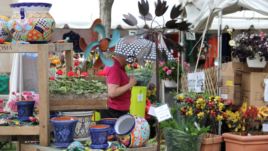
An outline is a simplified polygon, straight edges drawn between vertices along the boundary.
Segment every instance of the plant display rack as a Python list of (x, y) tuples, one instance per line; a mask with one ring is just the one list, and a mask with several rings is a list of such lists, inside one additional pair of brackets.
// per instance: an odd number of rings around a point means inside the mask
[(38, 85), (39, 95), (39, 107), (38, 105), (39, 113), (39, 126), (0, 126), (0, 136), (24, 136), (35, 135), (39, 136), (40, 146), (48, 146), (50, 142), (50, 135), (49, 122), (50, 108), (57, 111), (62, 110), (74, 110), (95, 109), (96, 106), (98, 109), (106, 109), (106, 101), (94, 100), (94, 103), (88, 103), (92, 100), (79, 100), (81, 101), (73, 100), (64, 100), (60, 103), (53, 104), (49, 97), (48, 85), (49, 75), (48, 77), (49, 63), (48, 56), (49, 52), (57, 52), (65, 51), (66, 67), (67, 73), (72, 65), (72, 57), (73, 43), (50, 43), (46, 44), (4, 44), (0, 45), (0, 53), (38, 53), (38, 77), (39, 81)]

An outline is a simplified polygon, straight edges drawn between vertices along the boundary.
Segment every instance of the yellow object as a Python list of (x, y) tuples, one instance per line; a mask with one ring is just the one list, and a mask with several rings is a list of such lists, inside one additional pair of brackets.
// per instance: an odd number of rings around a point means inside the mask
[(95, 121), (99, 121), (101, 118), (100, 112), (95, 111), (93, 115), (91, 120), (95, 122)]
[(143, 117), (144, 119), (145, 115), (146, 99), (147, 89), (147, 87), (141, 86), (134, 86), (131, 91), (131, 101), (130, 110), (130, 114), (134, 115), (138, 117)]

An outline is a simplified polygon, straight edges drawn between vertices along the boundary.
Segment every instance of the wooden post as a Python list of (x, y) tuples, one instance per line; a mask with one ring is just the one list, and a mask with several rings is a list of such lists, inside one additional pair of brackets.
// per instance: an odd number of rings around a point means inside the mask
[(49, 117), (50, 113), (49, 104), (48, 82), (48, 68), (49, 70), (48, 61), (48, 53), (49, 47), (48, 45), (44, 45), (38, 48), (38, 68), (39, 92), (39, 110), (39, 118), (40, 134), (39, 138), (40, 140), (40, 144), (43, 146), (48, 146), (49, 144), (50, 139), (49, 126), (48, 128), (49, 122)]
[(65, 59), (66, 63), (66, 74), (70, 71), (70, 67), (72, 67), (73, 61), (72, 57), (73, 59), (72, 53), (73, 55), (72, 50), (67, 50), (65, 51), (65, 55), (66, 61)]

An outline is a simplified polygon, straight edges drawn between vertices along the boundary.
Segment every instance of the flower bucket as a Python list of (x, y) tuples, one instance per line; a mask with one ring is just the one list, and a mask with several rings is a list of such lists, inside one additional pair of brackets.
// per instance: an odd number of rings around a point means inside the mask
[(111, 141), (115, 139), (115, 133), (116, 135), (114, 128), (114, 126), (117, 120), (117, 118), (105, 118), (101, 119), (99, 122), (98, 120), (98, 124), (103, 124), (111, 126), (110, 127), (109, 131), (108, 132), (108, 140)]
[(107, 141), (108, 135), (108, 131), (110, 130), (110, 126), (108, 125), (100, 124), (96, 124), (98, 125), (90, 126), (89, 130), (92, 143), (90, 146), (92, 149), (105, 149), (109, 146)]
[(59, 148), (64, 148), (68, 147), (69, 144), (73, 142), (73, 137), (75, 130), (76, 125), (78, 121), (77, 119), (72, 117), (66, 116), (62, 116), (58, 117), (55, 117), (50, 120), (52, 124), (55, 140), (55, 146)]
[(148, 140), (150, 135), (150, 128), (148, 122), (143, 118), (139, 117), (135, 117), (129, 114), (125, 115), (124, 115), (117, 119), (114, 128), (118, 138), (119, 142), (123, 144), (127, 147), (133, 148), (140, 147), (144, 146), (145, 144)]
[(165, 140), (167, 148), (167, 151), (200, 151), (201, 144), (202, 140), (202, 136), (195, 136), (187, 135), (183, 135), (175, 129), (169, 128), (165, 128), (164, 131)]
[(264, 57), (261, 57), (257, 54), (256, 54), (254, 59), (247, 58), (247, 61), (246, 59), (248, 67), (253, 68), (264, 68), (265, 67), (267, 62), (266, 62)]
[(223, 140), (222, 136), (220, 135), (209, 134), (207, 135), (203, 138), (201, 146), (201, 150), (199, 151), (220, 151), (221, 149), (221, 144)]
[(34, 107), (35, 101), (20, 101), (16, 102), (18, 114), (18, 119), (23, 122), (29, 121), (29, 117), (33, 116)]
[(66, 116), (76, 117), (78, 119), (78, 123), (76, 125), (74, 136), (74, 138), (77, 140), (78, 139), (90, 137), (88, 135), (88, 127), (90, 126), (91, 122), (91, 118), (93, 114), (93, 111), (81, 111), (79, 112), (62, 112), (61, 115)]

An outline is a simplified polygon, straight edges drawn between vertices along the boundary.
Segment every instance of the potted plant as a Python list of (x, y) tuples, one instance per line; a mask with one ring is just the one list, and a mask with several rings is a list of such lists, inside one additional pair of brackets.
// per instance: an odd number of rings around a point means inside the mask
[(207, 134), (205, 134), (202, 140), (201, 151), (207, 151), (211, 150), (215, 151), (220, 150), (220, 148), (222, 140), (222, 136), (217, 134), (221, 134), (220, 129), (221, 124), (220, 124), (224, 118), (224, 113), (225, 105), (220, 97), (216, 96), (210, 96), (206, 94), (189, 93), (187, 94), (177, 94), (176, 98), (180, 107), (180, 111), (183, 116), (195, 118), (198, 123), (203, 126), (209, 126), (210, 128)]
[(10, 102), (8, 102), (8, 108), (13, 112), (18, 112), (18, 119), (23, 122), (30, 121), (30, 117), (33, 117), (34, 107), (36, 103), (37, 105), (36, 101), (37, 103), (39, 99), (39, 95), (29, 91), (25, 91), (21, 93), (19, 93), (13, 92), (11, 98), (12, 98)]
[(244, 32), (242, 33), (237, 35), (234, 39), (229, 42), (230, 46), (232, 46), (233, 50), (232, 53), (233, 57), (239, 58), (238, 59), (242, 62), (247, 62), (248, 66), (251, 67), (260, 68), (264, 68), (268, 59), (268, 53), (267, 36), (264, 32), (256, 33)]
[(265, 115), (266, 117), (266, 113), (264, 114), (256, 107), (252, 105), (248, 105), (247, 103), (243, 103), (243, 104), (237, 111), (227, 110), (225, 114), (226, 118), (226, 122), (228, 126), (231, 130), (231, 133), (225, 133), (223, 134), (224, 140), (226, 144), (226, 151), (230, 151), (234, 150), (239, 151), (266, 150), (267, 150), (268, 146), (268, 135), (262, 135), (265, 134), (257, 130), (261, 129), (260, 128), (260, 125), (259, 118), (264, 116)]
[(184, 151), (199, 151), (200, 149), (201, 144), (203, 135), (209, 130), (209, 127), (204, 127), (199, 125), (194, 118), (191, 117), (181, 116), (180, 112), (178, 111), (178, 107), (173, 107), (172, 112), (173, 118), (164, 122), (160, 123), (161, 128), (164, 129), (164, 134), (165, 142), (167, 147), (167, 151), (183, 150)]

